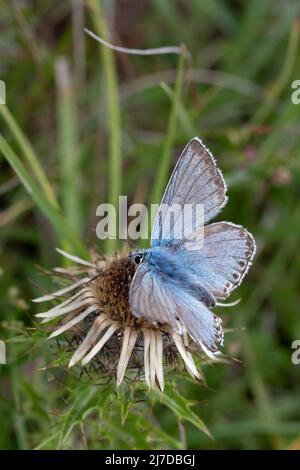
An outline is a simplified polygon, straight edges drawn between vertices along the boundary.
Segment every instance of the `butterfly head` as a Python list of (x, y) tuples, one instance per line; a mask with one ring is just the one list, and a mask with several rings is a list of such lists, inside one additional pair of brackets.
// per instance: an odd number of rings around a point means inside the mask
[(142, 264), (145, 260), (146, 251), (144, 250), (137, 250), (139, 251), (130, 252), (129, 255), (129, 259), (135, 263), (137, 265), (138, 265)]

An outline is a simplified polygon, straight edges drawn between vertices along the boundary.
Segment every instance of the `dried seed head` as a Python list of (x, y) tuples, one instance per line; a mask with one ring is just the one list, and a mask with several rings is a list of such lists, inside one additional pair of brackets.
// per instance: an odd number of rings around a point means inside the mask
[(80, 265), (80, 268), (55, 268), (55, 273), (72, 279), (73, 283), (51, 294), (35, 299), (35, 303), (64, 298), (60, 303), (48, 310), (35, 316), (42, 318), (43, 323), (58, 319), (60, 320), (49, 338), (71, 331), (76, 341), (71, 342), (76, 348), (70, 361), (69, 368), (81, 361), (83, 366), (89, 363), (95, 367), (103, 374), (117, 373), (117, 387), (122, 383), (127, 369), (135, 370), (138, 376), (143, 375), (150, 389), (157, 384), (162, 391), (164, 387), (164, 375), (163, 364), (174, 363), (180, 355), (190, 375), (204, 382), (203, 374), (196, 366), (191, 351), (199, 352), (199, 347), (194, 343), (190, 344), (186, 333), (182, 337), (167, 325), (153, 325), (143, 318), (139, 319), (133, 315), (129, 303), (129, 292), (131, 281), (135, 272), (136, 266), (127, 256), (122, 257), (118, 254), (112, 257), (102, 257), (92, 252), (91, 263), (60, 250), (61, 253)]

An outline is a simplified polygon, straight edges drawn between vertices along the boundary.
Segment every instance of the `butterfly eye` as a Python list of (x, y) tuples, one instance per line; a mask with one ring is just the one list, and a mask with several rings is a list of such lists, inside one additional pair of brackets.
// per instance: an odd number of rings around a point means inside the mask
[(141, 254), (139, 254), (135, 256), (134, 259), (134, 260), (136, 264), (140, 264), (141, 263), (143, 259), (143, 255)]

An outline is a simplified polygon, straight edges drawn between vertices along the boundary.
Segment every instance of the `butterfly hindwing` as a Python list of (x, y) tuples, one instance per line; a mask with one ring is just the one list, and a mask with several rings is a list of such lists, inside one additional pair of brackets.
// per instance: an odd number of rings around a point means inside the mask
[(176, 332), (182, 334), (182, 331), (187, 330), (193, 339), (209, 354), (214, 354), (218, 352), (218, 345), (222, 344), (223, 336), (221, 320), (215, 315), (201, 302), (191, 295), (184, 291), (176, 289), (170, 284), (166, 278), (162, 279), (159, 273), (153, 270), (145, 261), (137, 270), (132, 281), (129, 294), (129, 302), (133, 312), (138, 318), (143, 317), (151, 323), (169, 324)]
[(238, 286), (247, 272), (250, 266), (256, 250), (254, 238), (247, 230), (240, 226), (227, 222), (219, 222), (204, 227), (204, 236), (200, 248), (189, 242), (182, 242), (173, 254), (188, 270), (197, 275), (199, 283), (212, 295), (216, 298), (224, 299), (228, 297), (232, 290)]

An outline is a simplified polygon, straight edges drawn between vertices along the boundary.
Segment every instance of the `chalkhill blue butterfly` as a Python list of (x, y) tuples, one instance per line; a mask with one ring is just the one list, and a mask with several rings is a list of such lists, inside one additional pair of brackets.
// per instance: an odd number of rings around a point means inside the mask
[[(84, 366), (93, 361), (104, 374), (116, 373), (118, 387), (123, 382), (126, 369), (139, 370), (144, 364), (144, 377), (151, 390), (157, 383), (164, 390), (164, 357), (172, 360), (173, 350), (180, 355), (189, 374), (194, 378), (205, 381), (201, 371), (197, 369), (189, 348), (189, 335), (211, 359), (216, 359), (223, 343), (222, 320), (211, 311), (215, 305), (219, 305), (240, 284), (250, 265), (255, 253), (255, 243), (251, 234), (241, 226), (228, 222), (207, 223), (223, 208), (227, 201), (225, 181), (212, 156), (199, 139), (193, 138), (185, 148), (175, 168), (168, 184), (152, 228), (150, 249), (134, 251), (127, 255), (118, 254), (103, 256), (92, 251), (90, 262), (61, 250), (57, 250), (79, 266), (55, 270), (53, 274), (66, 276), (73, 283), (54, 292), (35, 299), (36, 303), (60, 300), (57, 305), (36, 315), (44, 323), (59, 320), (52, 328), (50, 339), (71, 331), (73, 335), (73, 343), (77, 345), (69, 363), (69, 368), (80, 362)], [(184, 209), (196, 207), (196, 211)], [(197, 212), (198, 205), (202, 211)]]
[[(212, 360), (220, 353), (219, 349), (223, 344), (223, 335), (222, 320), (211, 311), (219, 299), (225, 299), (241, 282), (250, 266), (256, 250), (254, 238), (245, 228), (230, 222), (219, 222), (206, 224), (217, 215), (227, 202), (226, 183), (212, 155), (199, 138), (193, 138), (184, 149), (172, 174), (162, 199), (160, 207), (178, 205), (183, 208), (186, 204), (203, 205), (203, 219), (190, 218), (184, 228), (185, 236), (181, 237), (177, 233), (176, 219), (171, 225), (165, 211), (159, 210), (153, 225), (151, 237), (151, 245), (149, 249), (133, 251), (129, 256), (131, 260), (138, 265), (130, 286), (129, 295), (129, 303), (134, 315), (139, 318), (144, 318), (152, 324), (166, 324), (181, 335), (186, 331)], [(201, 232), (203, 236), (196, 236)]]

